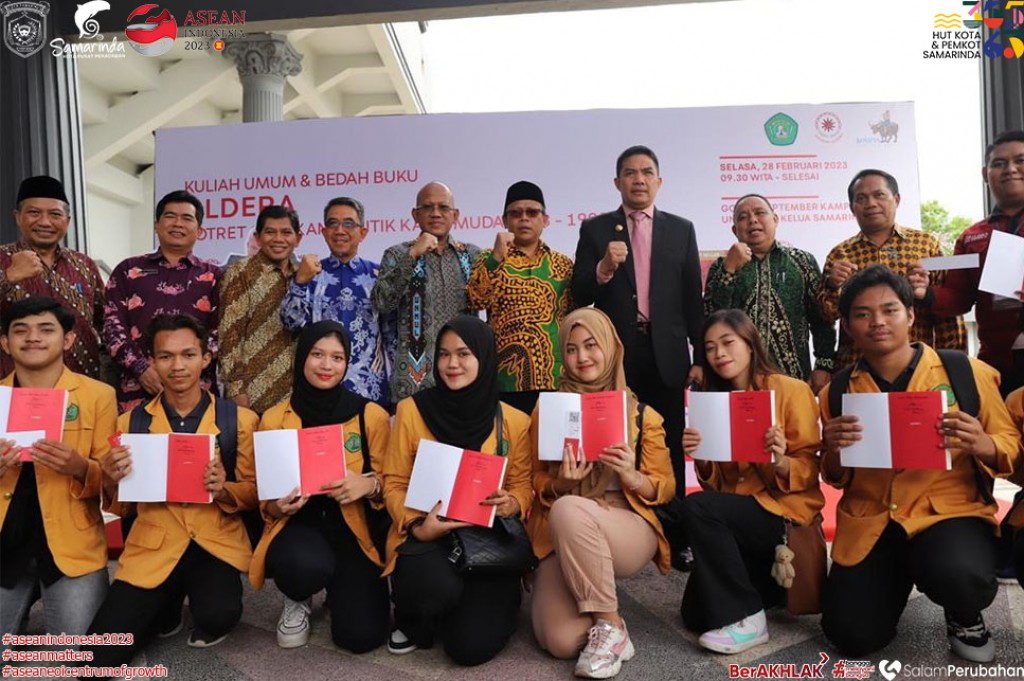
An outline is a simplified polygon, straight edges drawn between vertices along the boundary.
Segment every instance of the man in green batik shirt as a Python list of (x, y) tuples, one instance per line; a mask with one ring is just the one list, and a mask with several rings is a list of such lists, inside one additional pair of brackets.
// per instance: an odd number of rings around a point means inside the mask
[[(733, 231), (738, 240), (724, 257), (719, 257), (709, 270), (704, 295), (705, 312), (734, 308), (743, 310), (751, 317), (776, 364), (788, 375), (808, 381), (816, 394), (829, 380), (834, 367), (836, 336), (835, 327), (822, 318), (814, 297), (821, 281), (821, 271), (813, 255), (805, 251), (780, 244), (776, 241), (778, 217), (768, 200), (759, 194), (749, 194), (740, 198), (735, 205)], [(812, 371), (808, 335), (813, 336), (815, 359)]]

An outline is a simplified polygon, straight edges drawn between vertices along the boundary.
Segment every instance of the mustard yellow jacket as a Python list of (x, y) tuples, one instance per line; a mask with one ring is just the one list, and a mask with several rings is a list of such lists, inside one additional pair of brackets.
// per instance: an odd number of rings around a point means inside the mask
[[(1006, 405), (1013, 421), (1019, 432), (1024, 428), (1024, 387), (1015, 390), (1007, 396)], [(1016, 504), (1009, 514), (1009, 524), (1017, 529), (1024, 528), (1024, 502)], [(1011, 480), (1020, 486), (1024, 486), (1024, 454), (1018, 457), (1015, 470)]]
[[(362, 437), (368, 437), (372, 470), (381, 471), (390, 433), (389, 416), (385, 410), (372, 402), (367, 404), (364, 417), (367, 433), (360, 433), (358, 415), (342, 425), (345, 439), (345, 462), (350, 474), (361, 475), (363, 466)], [(263, 535), (255, 550), (249, 572), (250, 581), (255, 588), (261, 588), (265, 579), (265, 560), (270, 544), (286, 525), (290, 517), (275, 518), (267, 512), (268, 502), (262, 502), (261, 509), (265, 523)], [(344, 504), (341, 508), (343, 518), (356, 537), (361, 549), (367, 557), (379, 566), (383, 566), (383, 557), (379, 556), (371, 537), (366, 518), (364, 504), (360, 502)], [(303, 427), (301, 419), (287, 400), (277, 404), (264, 414), (259, 426), (259, 430), (299, 429)], [(374, 508), (383, 508), (383, 501), (372, 502)], [(350, 436), (358, 433), (358, 437)]]
[[(997, 450), (995, 467), (988, 467), (971, 456), (952, 449), (952, 470), (892, 470), (842, 467), (839, 452), (825, 451), (822, 456), (822, 479), (843, 491), (837, 510), (837, 526), (831, 556), (839, 565), (850, 566), (860, 563), (871, 550), (890, 520), (898, 522), (910, 538), (944, 519), (980, 517), (996, 526), (997, 503), (986, 501), (979, 489), (975, 475), (975, 462), (983, 474), (991, 478), (1011, 476), (1020, 459), (1020, 433), (1013, 423), (998, 389), (998, 373), (984, 362), (970, 358), (980, 397), (979, 419), (986, 433), (993, 438)], [(942, 390), (950, 385), (950, 380), (937, 353), (925, 344), (922, 356), (907, 388), (909, 392)], [(853, 368), (848, 391), (857, 393), (880, 392), (870, 373)], [(831, 418), (828, 405), (828, 385), (818, 394), (823, 423)], [(955, 404), (947, 409), (956, 412), (960, 406)], [(952, 390), (946, 390), (947, 398), (952, 400)]]
[[(107, 439), (114, 433), (117, 416), (116, 395), (110, 386), (65, 368), (54, 388), (68, 390), (69, 401), (65, 416), (63, 441), (87, 460), (88, 468), (84, 484), (70, 476), (64, 476), (43, 465), (35, 465), (37, 492), (47, 541), (55, 563), (63, 574), (70, 577), (77, 577), (107, 567), (107, 549), (100, 505), (102, 478), (99, 459), (111, 449)], [(21, 470), (21, 466), (13, 466), (7, 470), (0, 481), (0, 527), (4, 522)], [(10, 373), (1, 383), (5, 386), (13, 386), (14, 373)]]
[[(208, 552), (242, 572), (248, 572), (252, 555), (251, 545), (239, 512), (257, 507), (253, 446), (253, 433), (259, 420), (255, 413), (239, 406), (235, 482), (225, 482), (228, 499), (207, 504), (157, 502), (121, 502), (117, 500), (117, 486), (107, 486), (104, 490), (104, 508), (122, 517), (135, 513), (137, 517), (125, 541), (114, 578), (141, 588), (155, 588), (165, 581), (192, 540)], [(158, 394), (144, 408), (152, 417), (149, 433), (168, 433), (172, 431)], [(203, 416), (196, 433), (219, 435), (215, 419), (215, 397), (211, 395), (211, 402)], [(122, 432), (129, 432), (130, 411), (118, 417), (118, 429)], [(214, 454), (220, 456), (219, 447)]]

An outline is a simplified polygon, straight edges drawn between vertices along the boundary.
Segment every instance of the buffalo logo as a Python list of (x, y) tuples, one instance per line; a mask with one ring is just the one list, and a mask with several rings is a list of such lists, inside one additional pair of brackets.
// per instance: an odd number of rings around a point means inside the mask
[(125, 35), (133, 49), (145, 56), (159, 56), (170, 50), (177, 36), (177, 27), (175, 19), (168, 10), (160, 8), (157, 4), (145, 4), (136, 8), (128, 17), (128, 24), (125, 30)]
[(879, 136), (880, 141), (884, 143), (891, 142), (896, 143), (898, 140), (899, 124), (891, 120), (889, 111), (888, 110), (883, 113), (881, 121), (869, 123), (869, 127), (873, 133)]
[(50, 8), (47, 2), (20, 1), (7, 3), (2, 6), (4, 42), (10, 50), (21, 57), (26, 58), (36, 53), (43, 47), (46, 33), (46, 17)]
[(74, 15), (74, 21), (79, 30), (79, 39), (98, 39), (100, 29), (99, 22), (94, 18), (100, 11), (106, 11), (110, 9), (110, 4), (105, 0), (91, 0), (88, 2), (78, 5)]

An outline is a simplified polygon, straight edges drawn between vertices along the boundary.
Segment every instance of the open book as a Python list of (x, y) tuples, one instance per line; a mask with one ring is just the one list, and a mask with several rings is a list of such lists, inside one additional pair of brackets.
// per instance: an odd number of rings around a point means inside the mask
[(507, 457), (472, 451), (421, 439), (418, 448), (407, 491), (405, 505), (409, 508), (427, 512), (431, 511), (438, 501), (443, 502), (439, 514), (447, 519), (467, 522), (477, 525), (491, 527), (495, 516), (495, 507), (479, 503), (502, 487), (507, 463)]
[(687, 405), (687, 427), (700, 431), (701, 441), (699, 447), (692, 455), (694, 459), (712, 461), (731, 462), (771, 463), (772, 459), (770, 451), (765, 451), (765, 436), (768, 430), (775, 425), (775, 391), (698, 392), (688, 390)]
[(67, 390), (59, 389), (27, 388), (0, 386), (0, 438), (11, 440), (23, 448), (19, 460), (31, 462), (30, 445), (38, 440), (47, 439), (61, 442), (63, 435), (63, 430), (69, 395)]
[(945, 409), (945, 394), (941, 391), (925, 392), (849, 393), (842, 395), (843, 415), (857, 415), (862, 427), (861, 440), (840, 451), (841, 465), (849, 467), (896, 469), (928, 469), (949, 470), (951, 466), (950, 452), (945, 447), (944, 438), (937, 428)]
[(258, 495), (260, 500), (282, 499), (298, 486), (302, 496), (328, 493), (321, 487), (328, 483), (345, 478), (346, 472), (343, 443), (343, 430), (341, 425), (330, 425), (303, 429), (259, 431), (254, 434), (255, 459)]
[(205, 468), (214, 457), (214, 436), (209, 434), (186, 434), (178, 433), (146, 434), (122, 433), (119, 437), (121, 444), (129, 448), (132, 464), (130, 473), (119, 482), (118, 500), (126, 502), (149, 502), (212, 503), (212, 494), (204, 488)]
[(626, 396), (623, 390), (580, 394), (576, 393), (546, 392), (539, 395), (539, 430), (538, 443), (540, 460), (562, 461), (565, 446), (570, 446), (576, 458), (580, 458), (581, 451), (587, 461), (596, 461), (606, 447), (629, 442), (626, 408)]

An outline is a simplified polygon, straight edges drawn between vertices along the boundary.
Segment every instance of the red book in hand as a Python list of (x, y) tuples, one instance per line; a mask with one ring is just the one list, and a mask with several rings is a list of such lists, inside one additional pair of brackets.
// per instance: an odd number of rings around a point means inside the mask
[(773, 396), (770, 391), (744, 391), (730, 393), (730, 423), (732, 447), (732, 460), (756, 463), (771, 463), (771, 453), (765, 451), (765, 433), (774, 425), (774, 413)]
[(486, 498), (502, 487), (507, 461), (506, 457), (467, 450), (463, 452), (455, 482), (450, 497), (446, 514), (447, 519), (462, 521), (488, 527), (492, 525), (495, 513), (495, 507), (481, 504)]
[(597, 461), (605, 448), (628, 442), (628, 433), (626, 413), (626, 399), (624, 390), (581, 394), (582, 428), (582, 440), (584, 444), (584, 454), (587, 461)]
[(889, 418), (892, 461), (892, 468), (948, 470), (948, 466), (944, 437), (935, 426), (942, 418), (944, 399), (936, 399), (935, 392), (902, 392), (889, 394)]
[(298, 431), (299, 463), (301, 474), (300, 495), (327, 494), (322, 485), (345, 478), (346, 471), (343, 447), (343, 434), (341, 425), (328, 425), (319, 427), (305, 428)]
[[(8, 432), (45, 431), (45, 439), (60, 442), (62, 438), (68, 392), (63, 389), (23, 388), (15, 388), (12, 393), (6, 428)], [(19, 460), (32, 462), (30, 448), (22, 448)]]
[(207, 435), (200, 435), (173, 433), (168, 435), (167, 464), (167, 501), (181, 503), (211, 503), (212, 494), (205, 489), (204, 482), (206, 467), (212, 459), (211, 437)]

